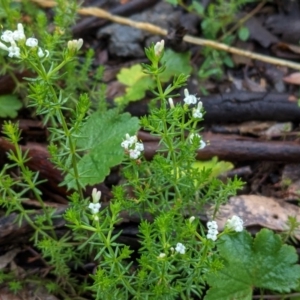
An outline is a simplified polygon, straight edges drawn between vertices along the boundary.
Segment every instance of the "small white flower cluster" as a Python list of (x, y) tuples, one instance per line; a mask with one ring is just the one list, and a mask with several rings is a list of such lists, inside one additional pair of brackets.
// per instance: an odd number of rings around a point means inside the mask
[(164, 40), (160, 40), (162, 41), (157, 42), (154, 47), (154, 50), (156, 57), (160, 56), (164, 48), (164, 44), (165, 44)]
[[(23, 41), (25, 41), (25, 44), (27, 47), (34, 48), (38, 46), (38, 41), (36, 38), (30, 38), (26, 39), (23, 26), (21, 23), (18, 23), (17, 28), (17, 30), (13, 31), (8, 30), (4, 31), (2, 35), (1, 36), (1, 40), (5, 42), (6, 43), (10, 43), (9, 47), (0, 41), (0, 48), (7, 51), (9, 57), (15, 57), (20, 58), (20, 48), (18, 47), (16, 42)], [(39, 47), (38, 47), (38, 51), (37, 53), (40, 58), (50, 55), (48, 50), (44, 50), (44, 51)]]
[(207, 223), (208, 231), (207, 236), (206, 234), (207, 239), (212, 239), (210, 240), (216, 241), (218, 233), (218, 226), (216, 222), (217, 221), (210, 221), (208, 222)]
[(92, 191), (92, 201), (94, 201), (90, 203), (88, 207), (91, 211), (93, 215), (97, 214), (99, 211), (101, 207), (101, 204), (99, 203), (101, 196), (101, 191), (97, 191), (97, 190), (95, 187)]
[(190, 133), (189, 139), (192, 144), (194, 138), (197, 137), (195, 138), (200, 139), (199, 146), (199, 150), (203, 149), (206, 145), (206, 144), (202, 139), (200, 135), (196, 133), (192, 133), (191, 135)]
[(202, 109), (202, 103), (200, 100), (197, 105), (197, 108), (193, 108), (193, 112), (192, 114), (194, 118), (200, 118), (198, 119), (202, 118), (203, 115), (201, 111)]
[(131, 136), (128, 134), (126, 134), (126, 139), (121, 143), (121, 147), (122, 147), (128, 152), (131, 159), (138, 159), (138, 158), (141, 154), (142, 151), (144, 151), (144, 147), (143, 143), (138, 142), (137, 135)]
[[(174, 252), (175, 251), (177, 252), (175, 253), (183, 254), (181, 255), (185, 254), (186, 250), (186, 247), (181, 243), (177, 243), (175, 249), (173, 248), (175, 247), (171, 247), (170, 249), (172, 253), (173, 256)], [(161, 259), (162, 259), (166, 257), (166, 254), (164, 253), (160, 253), (158, 257), (156, 258)]]
[(234, 231), (239, 232), (243, 231), (243, 220), (239, 217), (235, 215), (232, 218), (227, 220), (226, 225), (227, 228)]
[(176, 252), (181, 254), (185, 254), (186, 248), (182, 243), (177, 243), (175, 249)]
[[(189, 93), (188, 89), (184, 89), (184, 93), (185, 97), (183, 101), (188, 105), (192, 104), (196, 104), (197, 102), (200, 98), (198, 98), (194, 95), (189, 94)], [(194, 118), (202, 118), (203, 115), (201, 111), (202, 111), (202, 106), (203, 106), (201, 101), (199, 101), (196, 108), (193, 108), (193, 114), (192, 114)]]

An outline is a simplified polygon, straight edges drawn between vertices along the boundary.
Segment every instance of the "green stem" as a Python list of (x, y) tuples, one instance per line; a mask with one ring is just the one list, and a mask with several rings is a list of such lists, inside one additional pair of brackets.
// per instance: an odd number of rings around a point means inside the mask
[[(56, 234), (53, 228), (53, 224), (47, 208), (45, 205), (43, 200), (37, 190), (35, 184), (36, 183), (32, 181), (31, 176), (28, 176), (28, 171), (24, 163), (24, 162), (26, 158), (24, 159), (22, 151), (19, 145), (15, 139), (12, 141), (14, 145), (16, 156), (17, 161), (16, 161), (20, 169), (24, 179), (27, 183), (29, 187), (40, 204), (46, 216), (53, 238), (56, 238)], [(37, 230), (37, 226), (32, 227), (36, 230)], [(30, 225), (33, 226), (33, 222), (30, 222)]]
[[(77, 190), (81, 198), (83, 199), (83, 193), (82, 188), (79, 181), (79, 173), (77, 165), (76, 150), (76, 146), (73, 141), (71, 132), (68, 127), (66, 120), (63, 114), (61, 106), (59, 105), (56, 110), (58, 120), (61, 120), (61, 125), (67, 139), (69, 149), (70, 149), (71, 158), (75, 181), (76, 182)], [(51, 85), (51, 77), (55, 75), (70, 59), (65, 60), (55, 68), (47, 73), (43, 65), (39, 60), (38, 67), (29, 61), (28, 61), (31, 66), (37, 73), (49, 86), (52, 96), (53, 100), (55, 104), (60, 104), (56, 93), (54, 89), (53, 85)]]

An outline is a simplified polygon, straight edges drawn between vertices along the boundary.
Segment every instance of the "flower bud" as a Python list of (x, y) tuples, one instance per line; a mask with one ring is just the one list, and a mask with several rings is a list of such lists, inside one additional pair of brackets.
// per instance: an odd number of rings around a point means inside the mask
[(68, 41), (68, 49), (71, 51), (76, 51), (80, 50), (81, 46), (82, 48), (83, 43), (83, 39), (81, 38), (77, 40), (74, 40), (76, 39)]
[(164, 42), (165, 44), (164, 40), (160, 40), (162, 41), (156, 43), (154, 47), (154, 50), (155, 54), (157, 57), (160, 56), (164, 48)]
[(194, 215), (193, 217), (192, 215), (189, 219), (189, 223), (192, 223), (195, 219)]
[(172, 98), (169, 98), (168, 100), (170, 107), (170, 108), (174, 108), (174, 103)]

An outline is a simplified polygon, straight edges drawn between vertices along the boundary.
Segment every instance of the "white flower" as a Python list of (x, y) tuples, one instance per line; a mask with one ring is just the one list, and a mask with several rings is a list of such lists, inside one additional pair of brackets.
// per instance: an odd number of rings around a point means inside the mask
[(9, 30), (6, 30), (6, 32), (5, 30), (1, 36), (1, 40), (3, 40), (5, 42), (11, 42), (12, 39), (13, 41), (13, 32)]
[(202, 107), (202, 103), (203, 102), (199, 101), (197, 107), (198, 108), (193, 108), (193, 117), (196, 118), (202, 118), (203, 114), (201, 112)]
[(208, 229), (218, 229), (218, 225), (217, 225), (216, 221), (211, 221), (207, 222), (207, 225)]
[(168, 98), (168, 103), (169, 101), (170, 108), (174, 108), (174, 103), (172, 98)]
[(74, 40), (76, 39), (68, 41), (68, 49), (72, 51), (76, 50), (76, 51), (80, 50), (81, 46), (82, 48), (83, 43), (83, 39), (81, 38), (77, 40)]
[(31, 47), (32, 47), (32, 48), (37, 46), (38, 44), (38, 40), (35, 38), (28, 38), (26, 41), (26, 46)]
[(154, 51), (156, 56), (160, 56), (164, 48), (164, 42), (165, 44), (164, 40), (160, 40), (162, 41), (156, 43), (154, 47)]
[(198, 110), (197, 109), (193, 109), (193, 114), (192, 114), (194, 118), (200, 118), (198, 119), (202, 118), (203, 114)]
[(231, 229), (237, 232), (239, 232), (243, 231), (243, 220), (239, 217), (235, 215), (230, 219), (228, 219), (226, 223), (226, 227), (229, 229)]
[(185, 254), (185, 251), (186, 247), (181, 243), (177, 243), (176, 248), (175, 246), (175, 251), (181, 254)]
[(189, 223), (192, 223), (195, 219), (194, 215), (193, 217), (192, 215), (189, 219)]
[(92, 193), (92, 197), (93, 203), (98, 203), (101, 197), (101, 191), (97, 191), (97, 189), (95, 188), (93, 188)]
[(216, 241), (217, 239), (217, 234), (209, 233), (206, 235), (207, 239), (212, 239), (210, 240)]
[(217, 221), (209, 221), (208, 223), (207, 221), (208, 232), (206, 236), (208, 240), (209, 239), (210, 239), (214, 241), (217, 239), (218, 232), (217, 228), (218, 230), (218, 226), (216, 222)]
[(45, 53), (39, 46), (38, 51), (38, 53), (37, 53), (40, 58), (44, 57), (48, 57), (49, 55), (49, 51), (47, 50), (45, 50)]
[(141, 152), (135, 149), (130, 149), (129, 151), (129, 155), (131, 159), (136, 159), (140, 156)]
[(206, 147), (206, 143), (202, 140), (200, 142), (199, 150), (200, 150)]
[(4, 50), (8, 51), (8, 56), (11, 57), (15, 57), (19, 58), (20, 56), (20, 49), (16, 44), (13, 38), (12, 37), (12, 32), (10, 31), (6, 31), (2, 34), (1, 39), (5, 41), (5, 42), (9, 42), (11, 45), (12, 46), (8, 47), (3, 43), (0, 42), (0, 48)]
[(206, 145), (206, 144), (201, 138), (201, 136), (200, 135), (196, 133), (192, 133), (191, 135), (190, 133), (189, 139), (191, 143), (192, 143), (195, 137), (199, 139), (201, 139), (199, 142), (199, 150), (203, 149)]
[(18, 29), (14, 31), (12, 37), (13, 35), (13, 39), (16, 41), (22, 40), (27, 38), (26, 37), (24, 33), (24, 29), (22, 24), (20, 23), (18, 23), (17, 28)]
[(144, 151), (144, 147), (143, 143), (141, 143), (137, 142), (135, 145), (135, 150), (140, 151)]
[(192, 104), (196, 104), (197, 102), (197, 97), (196, 99), (195, 95), (190, 95), (188, 89), (184, 89), (184, 93), (185, 97), (183, 101), (188, 105)]
[(136, 159), (140, 156), (142, 151), (144, 151), (144, 144), (137, 141), (137, 135), (131, 136), (128, 134), (126, 134), (126, 139), (121, 143), (121, 147), (122, 147), (126, 150), (129, 155), (131, 159)]
[(11, 40), (11, 45), (8, 49), (9, 52), (8, 56), (11, 57), (15, 57), (19, 58), (20, 56), (20, 49), (16, 44), (14, 40)]
[(127, 132), (126, 137), (126, 138), (121, 144), (122, 147), (127, 150), (134, 144), (137, 143), (137, 137), (136, 135), (132, 136), (130, 136)]
[(39, 47), (38, 49), (38, 53), (37, 53), (40, 58), (44, 57), (45, 55), (43, 50)]
[(167, 256), (166, 255), (165, 253), (160, 253), (158, 257), (159, 258), (161, 259)]
[(99, 203), (90, 203), (88, 207), (92, 212), (94, 214), (98, 213), (101, 207), (101, 204)]

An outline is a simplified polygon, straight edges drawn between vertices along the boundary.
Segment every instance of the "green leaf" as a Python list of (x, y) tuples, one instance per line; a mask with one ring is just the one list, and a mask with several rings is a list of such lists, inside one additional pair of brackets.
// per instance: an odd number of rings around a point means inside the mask
[(196, 12), (197, 13), (201, 16), (203, 16), (204, 12), (204, 8), (202, 4), (201, 4), (197, 1), (193, 1), (192, 3), (192, 7)]
[(0, 96), (0, 117), (2, 118), (11, 117), (9, 118), (14, 118), (17, 116), (17, 112), (23, 105), (21, 101), (14, 95), (4, 95)]
[[(111, 167), (115, 166), (121, 163), (124, 156), (124, 149), (120, 146), (127, 132), (131, 135), (135, 134), (139, 128), (139, 119), (135, 117), (131, 117), (129, 113), (119, 114), (116, 109), (106, 111), (105, 113), (96, 112), (92, 114), (82, 129), (82, 134), (84, 137), (79, 139), (77, 143), (78, 148), (90, 149), (81, 159), (78, 164), (79, 173), (83, 175), (80, 176), (80, 181), (84, 186), (96, 184), (102, 182), (109, 173)], [(69, 174), (66, 178), (69, 188), (75, 187), (75, 182)]]
[(172, 49), (167, 49), (164, 53), (164, 55), (161, 61), (166, 63), (166, 69), (159, 77), (162, 82), (167, 82), (175, 76), (177, 76), (181, 74), (182, 73), (186, 75), (187, 75), (191, 74), (192, 70), (192, 68), (190, 64), (190, 54), (189, 52), (183, 53), (177, 53), (171, 50)]
[(138, 65), (134, 65), (129, 68), (122, 68), (118, 74), (117, 77), (118, 81), (128, 86), (132, 86), (136, 84), (137, 81), (143, 77), (149, 76), (147, 74), (143, 73), (143, 69), (142, 69), (141, 65), (137, 64)]
[(153, 79), (148, 76), (141, 78), (132, 86), (127, 87), (126, 89), (126, 93), (124, 96), (118, 97), (114, 99), (115, 102), (121, 104), (126, 104), (129, 102), (137, 101), (144, 98), (147, 90), (151, 89), (150, 88), (154, 87), (154, 83)]
[(178, 0), (166, 0), (166, 2), (176, 6), (178, 5)]
[(238, 36), (240, 40), (245, 41), (249, 38), (250, 33), (248, 28), (244, 26), (242, 27), (240, 27), (238, 31)]
[(134, 65), (129, 68), (122, 68), (120, 72), (117, 76), (119, 81), (127, 86), (125, 95), (114, 99), (115, 102), (121, 104), (127, 104), (128, 102), (135, 101), (145, 98), (146, 91), (153, 87), (154, 87), (154, 82), (152, 78), (148, 75), (143, 72), (141, 65)]
[(289, 292), (297, 287), (300, 276), (300, 266), (295, 264), (298, 259), (296, 251), (294, 247), (287, 245), (283, 245), (280, 236), (267, 229), (262, 229), (253, 240), (249, 232), (245, 231), (231, 235), (225, 235), (221, 237), (217, 247), (221, 257), (224, 259), (224, 268), (217, 272), (208, 275), (208, 283), (211, 287), (208, 291), (205, 300), (228, 300), (232, 299), (247, 300), (252, 300), (252, 294), (254, 287), (271, 290), (278, 292)]
[[(129, 68), (122, 68), (120, 72), (117, 76), (117, 79), (122, 83), (127, 86), (125, 95), (114, 99), (115, 102), (121, 104), (127, 104), (128, 102), (135, 101), (139, 100), (145, 97), (146, 91), (150, 89), (155, 87), (155, 83), (153, 79), (148, 75), (144, 73), (141, 65), (134, 65)], [(178, 76), (182, 73), (190, 75), (192, 68), (190, 65), (190, 53), (176, 53), (169, 49), (167, 49), (164, 54), (162, 61), (166, 63), (167, 68), (160, 76), (160, 80), (163, 82), (167, 82), (171, 80), (174, 76)]]
[(229, 67), (232, 68), (234, 67), (234, 63), (230, 56), (228, 55), (226, 55), (223, 59), (224, 64)]
[(218, 161), (218, 157), (214, 157), (210, 160), (204, 161), (196, 161), (192, 166), (200, 171), (204, 170), (205, 169), (211, 169), (211, 177), (216, 177), (228, 171), (233, 169), (234, 165), (232, 163), (224, 161)]

